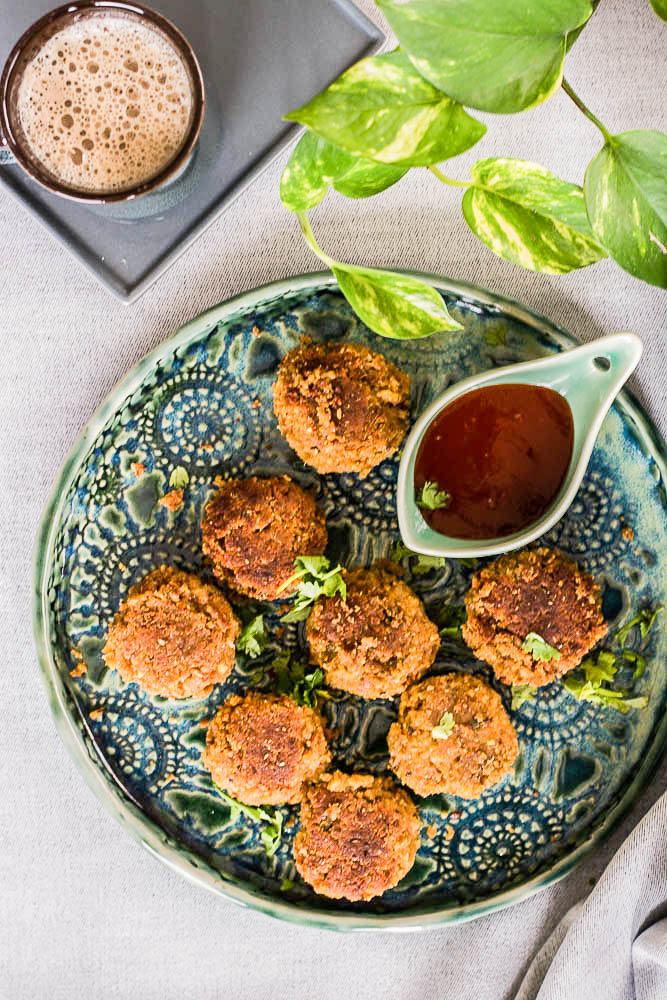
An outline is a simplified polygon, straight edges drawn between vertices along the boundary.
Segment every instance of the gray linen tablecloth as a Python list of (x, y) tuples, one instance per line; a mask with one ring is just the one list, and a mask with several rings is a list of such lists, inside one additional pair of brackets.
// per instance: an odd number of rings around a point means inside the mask
[[(605, 866), (667, 785), (664, 767), (607, 844), (561, 882), (512, 908), (467, 924), (419, 935), (339, 935), (282, 924), (219, 900), (186, 882), (150, 857), (113, 822), (81, 779), (55, 733), (37, 671), (31, 638), (29, 566), (38, 519), (59, 466), (82, 425), (128, 368), (178, 326), (205, 308), (249, 287), (318, 266), (277, 197), (281, 165), (276, 162), (136, 304), (128, 308), (113, 299), (9, 197), (0, 193), (2, 345), (0, 480), (2, 523), (0, 646), (3, 684), (0, 730), (0, 997), (63, 1000), (190, 998), (361, 1000), (499, 1000), (510, 997), (570, 1000), (665, 997), (665, 923), (657, 923), (666, 895), (666, 800), (643, 819), (602, 879)], [(523, 301), (586, 340), (614, 330), (633, 329), (643, 337), (647, 352), (630, 384), (664, 432), (667, 367), (665, 296), (606, 263), (562, 277), (534, 276), (497, 259), (471, 236), (461, 218), (457, 195), (420, 171), (379, 197), (357, 203), (330, 196), (312, 220), (324, 246), (343, 258), (379, 265), (422, 269), (472, 281)], [(568, 78), (613, 132), (638, 127), (664, 128), (666, 30), (644, 0), (605, 0), (568, 59)], [(566, 179), (580, 181), (586, 164), (600, 144), (595, 130), (560, 92), (544, 106), (512, 118), (492, 119), (485, 140), (449, 168), (461, 177), (471, 161), (487, 154), (538, 160)], [(9, 47), (0, 26), (0, 62)], [(573, 903), (585, 902), (561, 922)], [(374, 17), (369, 0), (360, 4)]]

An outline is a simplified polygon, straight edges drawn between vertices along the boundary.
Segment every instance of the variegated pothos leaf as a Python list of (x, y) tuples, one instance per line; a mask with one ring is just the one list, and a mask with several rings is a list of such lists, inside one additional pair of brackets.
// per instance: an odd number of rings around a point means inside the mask
[(587, 215), (582, 189), (576, 185), (563, 181), (537, 163), (507, 158), (491, 158), (476, 162), (471, 171), (473, 182), (464, 195), (462, 206), (464, 216), (472, 231), (493, 251), (504, 259), (530, 270), (558, 274), (588, 265), (607, 256), (594, 237)]
[(356, 156), (400, 167), (429, 166), (462, 152), (476, 143), (485, 133), (486, 127), (466, 113), (460, 104), (437, 89), (420, 75), (403, 52), (393, 53), (362, 59), (307, 104), (285, 116), (289, 120), (300, 122), (336, 146)]
[(652, 284), (667, 288), (667, 136), (657, 131), (635, 130), (610, 137), (586, 170), (584, 185), (586, 207), (595, 234), (617, 263), (628, 272)]

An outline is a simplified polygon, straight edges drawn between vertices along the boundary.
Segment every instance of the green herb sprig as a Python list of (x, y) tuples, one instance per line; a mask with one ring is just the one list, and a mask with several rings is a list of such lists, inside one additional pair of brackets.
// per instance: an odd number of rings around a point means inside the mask
[[(461, 328), (436, 289), (412, 277), (337, 261), (318, 247), (306, 214), (332, 189), (349, 198), (371, 197), (400, 181), (409, 169), (426, 168), (439, 182), (462, 193), (461, 210), (467, 226), (493, 253), (525, 269), (559, 275), (611, 256), (626, 271), (647, 282), (667, 288), (667, 135), (653, 130), (633, 130), (613, 135), (583, 102), (563, 76), (565, 56), (589, 20), (598, 0), (560, 0), (545, 13), (542, 4), (518, 4), (500, 0), (375, 0), (398, 38), (400, 50), (360, 60), (308, 103), (284, 116), (308, 127), (284, 169), (279, 190), (284, 206), (296, 215), (305, 238), (319, 258), (332, 268), (340, 289), (362, 321), (381, 336), (408, 339)], [(498, 155), (475, 162), (468, 180), (447, 177), (437, 165), (473, 147), (487, 131), (466, 107), (502, 115), (525, 111), (562, 90), (602, 137), (602, 147), (589, 164), (581, 186), (561, 179), (539, 164)], [(664, 19), (664, 0), (650, 0), (656, 12)]]
[(610, 706), (625, 714), (632, 708), (645, 708), (649, 700), (644, 696), (630, 697), (628, 690), (606, 687), (604, 683), (613, 681), (618, 669), (614, 654), (604, 649), (594, 657), (585, 658), (578, 669), (564, 676), (562, 683), (566, 690), (577, 699)]
[(455, 721), (453, 715), (448, 712), (444, 712), (439, 722), (431, 731), (432, 737), (441, 740), (448, 739), (452, 732), (455, 726)]
[(549, 661), (553, 659), (557, 660), (561, 659), (561, 654), (559, 650), (552, 646), (538, 634), (534, 632), (529, 632), (522, 644), (522, 649), (526, 652), (530, 653), (536, 661)]
[(346, 585), (342, 575), (342, 568), (339, 564), (331, 570), (329, 560), (324, 556), (300, 556), (295, 561), (295, 573), (280, 587), (281, 591), (299, 580), (293, 609), (281, 617), (281, 622), (290, 623), (304, 620), (308, 617), (311, 607), (320, 596), (330, 597), (339, 594), (344, 601), (346, 597)]
[(249, 806), (232, 797), (218, 786), (214, 785), (219, 795), (230, 806), (232, 822), (242, 814), (258, 823), (265, 824), (260, 832), (260, 838), (264, 847), (267, 857), (273, 857), (281, 844), (284, 817), (280, 810)]
[(417, 506), (423, 509), (431, 510), (444, 509), (448, 507), (451, 501), (451, 494), (445, 490), (441, 490), (435, 482), (426, 481), (421, 488), (416, 497), (415, 501)]
[(466, 621), (467, 615), (465, 607), (456, 605), (442, 604), (438, 609), (435, 616), (435, 621), (438, 626), (439, 630), (441, 636), (456, 639), (462, 641), (461, 626)]
[(310, 670), (310, 665), (291, 650), (284, 650), (276, 656), (268, 668), (273, 676), (275, 689), (277, 693), (288, 695), (300, 705), (316, 708), (319, 697), (329, 698), (328, 692), (323, 688), (324, 674), (320, 667)]
[(237, 648), (251, 658), (255, 658), (263, 652), (268, 642), (268, 633), (265, 626), (263, 615), (260, 614), (255, 616), (245, 624), (236, 642)]
[(512, 711), (516, 711), (525, 703), (534, 699), (537, 692), (537, 688), (529, 684), (520, 684), (518, 685), (513, 685), (511, 689), (511, 707)]
[(445, 567), (447, 563), (446, 557), (427, 555), (415, 552), (407, 547), (403, 542), (399, 540), (394, 547), (391, 554), (391, 560), (398, 563), (408, 559), (408, 567), (412, 575), (418, 576), (427, 574), (435, 569), (441, 569)]

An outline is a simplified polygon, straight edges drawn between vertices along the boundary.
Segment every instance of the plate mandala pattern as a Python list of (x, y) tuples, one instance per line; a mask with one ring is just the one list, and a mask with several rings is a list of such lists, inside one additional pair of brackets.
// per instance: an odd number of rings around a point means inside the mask
[[(512, 714), (521, 746), (514, 773), (475, 802), (436, 795), (418, 802), (425, 827), (415, 866), (395, 890), (369, 904), (330, 903), (299, 881), (290, 857), (298, 810), (286, 807), (286, 835), (275, 858), (265, 858), (257, 829), (229, 813), (199, 763), (208, 720), (230, 690), (244, 690), (254, 667), (240, 653), (234, 675), (205, 701), (174, 702), (151, 697), (107, 671), (100, 655), (108, 624), (130, 586), (163, 561), (208, 575), (201, 556), (199, 526), (216, 477), (287, 472), (316, 493), (328, 519), (330, 557), (351, 566), (389, 557), (398, 538), (394, 498), (397, 461), (384, 461), (363, 481), (351, 475), (317, 477), (299, 461), (278, 432), (272, 409), (272, 385), (280, 358), (305, 335), (317, 340), (352, 339), (379, 350), (411, 375), (413, 416), (448, 384), (474, 372), (562, 350), (571, 341), (542, 320), (470, 290), (445, 289), (448, 305), (466, 329), (413, 344), (379, 339), (362, 326), (329, 281), (301, 279), (271, 294), (259, 290), (244, 306), (221, 306), (189, 325), (137, 368), (91, 424), (95, 433), (77, 446), (45, 518), (36, 567), (40, 597), (36, 610), (38, 646), (56, 714), (65, 715), (78, 757), (105, 777), (106, 791), (135, 834), (141, 836), (219, 891), (282, 916), (343, 927), (361, 918), (370, 927), (417, 916), (428, 922), (458, 919), (520, 897), (564, 871), (584, 843), (606, 825), (647, 760), (659, 753), (667, 688), (664, 636), (650, 635), (647, 669), (637, 688), (650, 697), (648, 709), (624, 716), (574, 700), (556, 683)], [(566, 517), (543, 539), (573, 556), (595, 574), (604, 589), (604, 612), (611, 626), (640, 606), (665, 600), (658, 587), (667, 579), (663, 461), (649, 427), (627, 399), (621, 399), (607, 417), (582, 488)], [(325, 704), (337, 765), (380, 772), (387, 766), (386, 732), (396, 714), (396, 702), (370, 702), (339, 694)], [(474, 569), (454, 560), (409, 581), (433, 612), (441, 602), (460, 603)], [(509, 705), (509, 694), (465, 648), (445, 639), (434, 670), (464, 669), (483, 673)], [(279, 639), (275, 609), (264, 607), (272, 638), (266, 659), (283, 643), (304, 647), (303, 626), (290, 626)], [(178, 464), (190, 474), (181, 505), (175, 512), (160, 503)]]

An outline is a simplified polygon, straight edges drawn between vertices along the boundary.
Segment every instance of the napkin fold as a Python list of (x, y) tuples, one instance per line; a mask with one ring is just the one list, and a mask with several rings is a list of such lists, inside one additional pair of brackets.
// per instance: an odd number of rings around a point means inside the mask
[(514, 1000), (667, 1000), (667, 792), (654, 805), (619, 849), (588, 897), (570, 909), (534, 958)]

